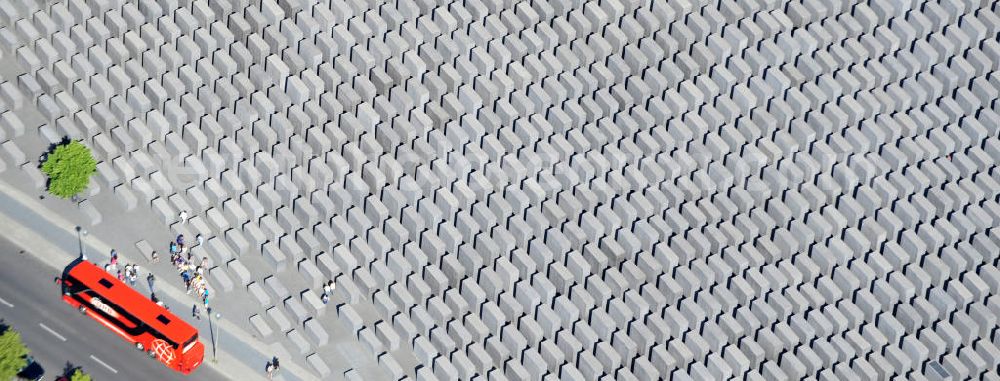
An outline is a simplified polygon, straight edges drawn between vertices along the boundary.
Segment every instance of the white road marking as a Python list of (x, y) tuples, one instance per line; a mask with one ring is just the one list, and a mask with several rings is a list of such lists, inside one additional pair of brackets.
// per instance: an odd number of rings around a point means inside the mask
[(67, 339), (63, 336), (49, 327), (42, 323), (38, 323), (39, 326), (50, 333), (51, 334), (55, 336), (62, 341), (67, 341)]
[(109, 365), (98, 358), (92, 355), (90, 355), (91, 360), (92, 359), (96, 362), (105, 367), (114, 373), (118, 373), (118, 371), (110, 366)]
[(4, 299), (2, 298), (0, 298), (0, 304), (6, 305), (7, 307), (12, 308), (15, 306)]

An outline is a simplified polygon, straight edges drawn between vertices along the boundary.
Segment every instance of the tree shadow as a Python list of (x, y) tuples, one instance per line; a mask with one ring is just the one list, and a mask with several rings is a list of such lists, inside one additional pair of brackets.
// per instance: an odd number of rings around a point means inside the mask
[(74, 372), (78, 369), (82, 370), (82, 367), (80, 366), (75, 365), (68, 361), (67, 361), (64, 366), (61, 373), (57, 376), (61, 376), (69, 378)]
[(68, 144), (71, 140), (69, 136), (64, 136), (60, 141), (50, 144), (40, 156), (37, 167), (41, 170), (42, 165), (46, 160), (51, 153), (59, 146), (66, 144)]
[[(62, 140), (54, 143), (51, 143), (39, 157), (37, 168), (41, 171), (44, 164), (48, 158), (54, 151), (58, 146), (68, 143), (71, 139), (67, 136), (64, 136)], [(46, 175), (45, 182), (45, 191), (48, 192), (51, 186), (52, 178)], [(44, 198), (44, 194), (40, 197)]]

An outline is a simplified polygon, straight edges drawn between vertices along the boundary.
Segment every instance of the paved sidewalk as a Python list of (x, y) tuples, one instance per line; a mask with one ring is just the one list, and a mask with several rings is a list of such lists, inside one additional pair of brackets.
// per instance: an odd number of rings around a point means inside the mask
[[(76, 224), (57, 214), (51, 213), (35, 199), (19, 191), (7, 183), (0, 181), (0, 225), (5, 227), (0, 233), (38, 257), (40, 261), (59, 270), (78, 256), (79, 243), (75, 229)], [(206, 359), (203, 366), (212, 367), (234, 379), (264, 379), (263, 367), (274, 352), (249, 334), (238, 328), (224, 317), (214, 322), (219, 338), (218, 363), (211, 362), (211, 336), (209, 332), (207, 316), (203, 312), (204, 319), (190, 322), (200, 328), (202, 341), (206, 344)], [(183, 318), (190, 318), (191, 297), (178, 287), (180, 280), (158, 274), (157, 295)], [(108, 261), (112, 247), (94, 234), (89, 234), (84, 240), (85, 253), (91, 261), (101, 264)], [(291, 381), (316, 379), (311, 372), (289, 361), (282, 361), (282, 372), (274, 379)], [(169, 260), (169, 254), (165, 254), (163, 260)], [(148, 271), (144, 263), (139, 265)]]

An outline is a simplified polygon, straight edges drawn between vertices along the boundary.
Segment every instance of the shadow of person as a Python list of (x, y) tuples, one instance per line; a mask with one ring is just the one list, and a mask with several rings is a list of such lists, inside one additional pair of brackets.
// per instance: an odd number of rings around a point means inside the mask
[(71, 362), (67, 361), (64, 366), (62, 370), (62, 373), (58, 376), (68, 377), (66, 378), (71, 377), (71, 376), (76, 370), (80, 368), (80, 367), (73, 364)]

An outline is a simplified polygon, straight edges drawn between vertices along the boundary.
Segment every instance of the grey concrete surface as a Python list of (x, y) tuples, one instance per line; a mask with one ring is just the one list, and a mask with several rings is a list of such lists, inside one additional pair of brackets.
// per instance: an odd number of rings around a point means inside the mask
[[(997, 332), (1000, 199), (999, 16), (995, 1), (749, 1), (495, 0), (366, 2), (354, 0), (0, 1), (0, 177), (18, 204), (62, 230), (85, 225), (101, 243), (100, 253), (117, 247), (128, 260), (141, 260), (139, 240), (162, 250), (176, 234), (203, 234), (211, 243), (199, 252), (213, 261), (215, 299), (233, 333), (245, 343), (232, 366), (250, 368), (277, 353), (300, 379), (747, 379), (996, 379), (1000, 360)], [(45, 181), (36, 164), (49, 145), (67, 137), (85, 142), (100, 163), (90, 188), (75, 202), (43, 198)], [(329, 305), (322, 304), (320, 283), (336, 281)], [(172, 269), (162, 264), (148, 267), (166, 280)]]

